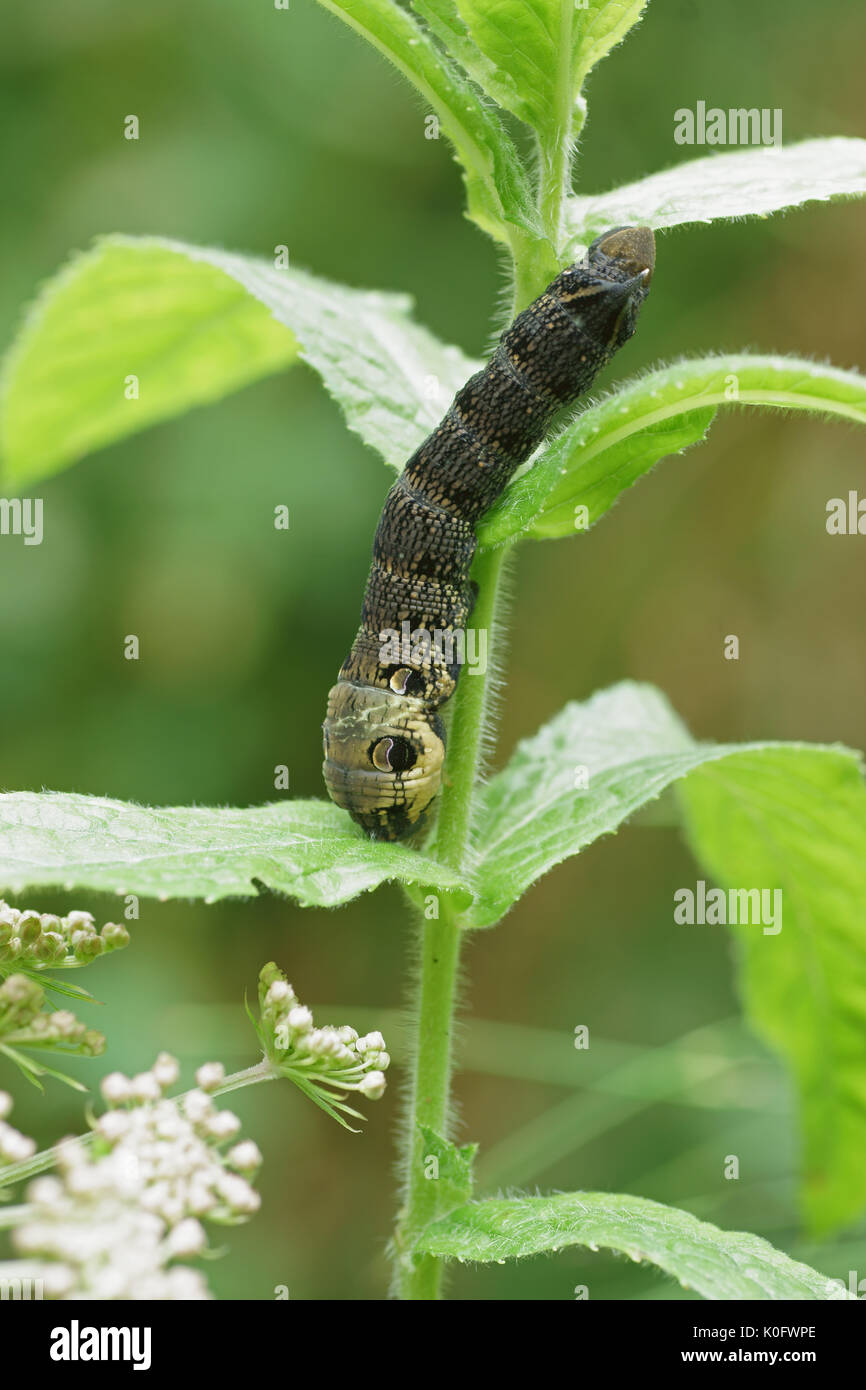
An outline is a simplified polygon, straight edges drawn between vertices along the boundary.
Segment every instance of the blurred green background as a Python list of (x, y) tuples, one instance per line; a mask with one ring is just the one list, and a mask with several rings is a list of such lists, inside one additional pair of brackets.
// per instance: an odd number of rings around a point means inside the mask
[[(315, 377), (302, 367), (99, 453), (43, 486), (47, 538), (40, 548), (0, 545), (0, 783), (6, 789), (54, 788), (160, 803), (250, 804), (274, 799), (273, 766), (289, 764), (292, 795), (321, 795), (319, 730), (325, 695), (354, 634), (376, 517), (391, 477), (349, 432)], [(411, 291), (423, 321), (473, 354), (488, 342), (504, 286), (495, 250), (462, 218), (461, 183), (445, 142), (424, 139), (424, 109), (388, 66), (309, 0), (275, 11), (270, 0), (125, 6), (105, 0), (11, 6), (3, 14), (0, 335), (6, 343), (40, 281), (99, 232), (155, 233), (267, 255), (285, 242), (294, 263), (349, 284)], [(866, 1275), (866, 1225), (816, 1247), (797, 1228), (797, 1129), (782, 1069), (737, 1025), (730, 944), (724, 932), (673, 925), (673, 891), (700, 876), (674, 829), (635, 824), (554, 872), (495, 930), (473, 939), (466, 957), (467, 1016), (531, 1031), (464, 1030), (467, 1066), (456, 1083), (464, 1136), (481, 1142), (490, 1184), (623, 1190), (678, 1204), (725, 1226), (752, 1228), (834, 1276)], [(497, 761), (564, 703), (627, 676), (657, 683), (700, 737), (828, 740), (866, 748), (864, 541), (825, 534), (826, 499), (864, 488), (863, 439), (852, 429), (778, 415), (726, 414), (704, 448), (665, 462), (584, 539), (524, 547), (513, 575), (511, 635)], [(89, 1083), (110, 1069), (141, 1070), (166, 1048), (191, 1069), (212, 1056), (233, 1068), (254, 1061), (255, 1040), (241, 1009), (261, 964), (274, 957), (321, 1020), (382, 1027), (397, 1042), (390, 1013), (402, 1004), (412, 935), (399, 892), (388, 888), (337, 912), (305, 912), (277, 898), (215, 906), (144, 901), (130, 949), (81, 978), (105, 1002), (81, 1013), (109, 1035), (108, 1055), (76, 1070)], [(783, 108), (785, 143), (820, 134), (863, 134), (862, 65), (866, 12), (844, 0), (730, 0), (723, 6), (656, 0), (644, 22), (589, 80), (590, 112), (578, 174), (581, 192), (603, 191), (695, 153), (673, 145), (674, 109), (707, 104)], [(745, 348), (791, 351), (863, 368), (864, 210), (855, 203), (817, 206), (766, 221), (677, 231), (660, 239), (655, 285), (636, 336), (607, 380), (683, 353)], [(386, 1292), (400, 1079), (396, 1062), (387, 1099), (370, 1106), (363, 1136), (346, 1135), (287, 1084), (231, 1097), (265, 1156), (260, 1217), (228, 1235), (229, 1257), (206, 1268), (218, 1296), (261, 1300), (285, 1283), (294, 1299), (378, 1299)], [(567, 1299), (584, 1283), (593, 1299), (686, 1297), (651, 1271), (612, 1256), (571, 1253), (510, 1268), (459, 1270), (449, 1287), (457, 1299)], [(598, 1084), (619, 1061), (704, 1028), (689, 1048), (731, 1059), (716, 1081), (687, 1085), (678, 1099), (625, 1105), (608, 1091), (584, 1089), (571, 1035), (577, 1023), (590, 1025)], [(1, 1073), (18, 1097), (13, 1119), (43, 1144), (82, 1126), (80, 1100), (53, 1084), (44, 1099)], [(116, 916), (117, 900), (78, 893), (19, 904)], [(140, 634), (143, 660), (122, 660), (122, 636)], [(273, 531), (273, 506), (291, 506), (292, 531)], [(122, 140), (126, 113), (141, 118), (140, 142)], [(725, 634), (740, 635), (740, 662), (723, 660)], [(727, 1153), (740, 1156), (740, 1181), (722, 1178)]]

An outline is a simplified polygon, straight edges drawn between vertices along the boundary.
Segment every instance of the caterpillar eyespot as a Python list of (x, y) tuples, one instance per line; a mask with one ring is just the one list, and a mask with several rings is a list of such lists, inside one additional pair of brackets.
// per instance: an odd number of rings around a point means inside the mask
[(329, 695), (324, 730), (324, 778), (330, 797), (374, 838), (389, 841), (412, 838), (426, 825), (440, 786), (445, 752), (445, 729), (438, 711), (453, 694), (461, 670), (451, 641), (415, 645), (396, 662), (383, 646), (385, 635), (399, 630), (450, 638), (464, 633), (476, 596), (469, 574), (476, 545), (475, 525), (542, 440), (554, 416), (587, 392), (601, 369), (634, 332), (638, 312), (648, 292), (655, 261), (654, 235), (648, 227), (617, 227), (594, 240), (581, 263), (567, 267), (504, 333), (489, 363), (460, 389), (440, 424), (411, 457), (387, 497), (376, 532), (359, 631)]

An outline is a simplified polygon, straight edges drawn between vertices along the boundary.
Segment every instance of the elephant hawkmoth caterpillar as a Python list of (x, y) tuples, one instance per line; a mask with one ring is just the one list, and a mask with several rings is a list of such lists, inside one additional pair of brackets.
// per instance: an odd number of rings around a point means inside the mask
[(448, 634), (464, 633), (476, 594), (468, 576), (476, 545), (475, 525), (502, 492), (516, 468), (530, 456), (546, 434), (554, 415), (588, 390), (600, 370), (632, 334), (651, 279), (655, 256), (653, 233), (648, 227), (622, 227), (606, 232), (591, 244), (582, 262), (567, 267), (502, 336), (490, 362), (459, 391), (441, 423), (411, 457), (387, 497), (376, 531), (359, 632), (329, 696), (324, 731), (324, 777), (330, 796), (376, 839), (392, 841), (412, 837), (424, 824), (438, 792), (445, 753), (445, 730), (438, 710), (454, 692), (461, 667), (446, 643), (432, 644), (398, 659), (383, 644), (387, 633), (402, 631)]

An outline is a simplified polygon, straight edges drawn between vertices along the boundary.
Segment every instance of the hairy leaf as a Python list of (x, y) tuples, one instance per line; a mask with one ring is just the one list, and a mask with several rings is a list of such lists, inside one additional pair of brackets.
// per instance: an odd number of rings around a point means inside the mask
[(842, 1284), (793, 1259), (751, 1233), (724, 1231), (685, 1212), (640, 1197), (594, 1192), (580, 1192), (545, 1196), (489, 1199), (467, 1204), (424, 1229), (416, 1244), (416, 1252), (464, 1262), (500, 1262), (577, 1245), (594, 1251), (601, 1247), (625, 1253), (634, 1261), (651, 1263), (706, 1299), (719, 1300), (846, 1300), (852, 1297)]
[(710, 155), (685, 162), (602, 195), (571, 197), (565, 213), (570, 235), (569, 253), (572, 257), (608, 226), (641, 222), (658, 229), (684, 224), (750, 216), (761, 216), (809, 202), (865, 195), (866, 191), (866, 140), (846, 137), (817, 138), (785, 147), (770, 147)]
[[(535, 129), (545, 143), (557, 140), (568, 142), (581, 122), (576, 102), (587, 73), (618, 43), (638, 20), (647, 0), (587, 0), (585, 7), (556, 0), (452, 0), (451, 5), (435, 0), (435, 8), (441, 13), (456, 10), (472, 42), (486, 61), (469, 69), (493, 99)], [(466, 61), (465, 43), (457, 48), (457, 56)]]
[(793, 760), (782, 748), (717, 762), (696, 771), (680, 788), (687, 834), (697, 858), (726, 889), (762, 887), (778, 889), (783, 930), (769, 937), (749, 926), (736, 926), (746, 1011), (766, 1040), (782, 1055), (796, 1078), (803, 1116), (805, 1173), (804, 1208), (812, 1230), (823, 1233), (858, 1218), (866, 1207), (866, 925), (866, 795), (860, 771), (852, 761), (803, 748)]
[[(357, 432), (398, 468), (438, 420), (453, 393), (475, 367), (454, 347), (445, 347), (410, 318), (411, 301), (403, 296), (354, 290), (249, 257), (160, 239), (117, 236), (100, 240), (92, 251), (77, 257), (43, 289), (8, 356), (4, 376), (0, 453), (4, 475), (17, 487), (62, 468), (93, 449), (225, 394), (294, 360), (300, 354), (319, 374)], [(130, 373), (140, 378), (138, 399), (126, 399), (124, 383)]]
[(703, 765), (723, 760), (733, 765), (745, 758), (751, 775), (743, 780), (755, 803), (761, 802), (762, 759), (788, 767), (795, 787), (803, 758), (823, 768), (828, 795), (843, 776), (860, 788), (860, 806), (866, 832), (866, 790), (860, 781), (859, 755), (844, 748), (805, 744), (754, 743), (729, 745), (696, 742), (660, 692), (646, 685), (625, 681), (580, 703), (571, 702), (533, 736), (520, 742), (506, 767), (486, 784), (480, 793), (477, 823), (477, 864), (478, 900), (466, 918), (467, 926), (490, 926), (499, 920), (535, 880), (621, 823), (671, 785)]
[(161, 898), (198, 898), (211, 902), (228, 897), (254, 896), (258, 885), (296, 898), (303, 906), (337, 906), (386, 881), (427, 885), (447, 891), (456, 889), (464, 902), (470, 897), (456, 874), (404, 846), (370, 842), (339, 808), (324, 800), (294, 801), (244, 809), (191, 807), (150, 808), (98, 797), (59, 793), (12, 793), (0, 796), (0, 891), (15, 893), (38, 887), (82, 888), (121, 894), (132, 893)]
[(522, 742), (506, 768), (483, 789), (478, 824), (478, 899), (465, 918), (469, 927), (495, 924), (528, 886), (549, 869), (616, 827), (675, 782), (686, 807), (690, 839), (700, 862), (727, 890), (723, 923), (733, 924), (740, 941), (745, 1003), (748, 1016), (789, 1065), (797, 1082), (805, 1144), (807, 1213), (815, 1229), (824, 1230), (858, 1216), (866, 1206), (866, 1173), (861, 1162), (866, 1136), (866, 796), (859, 756), (841, 747), (763, 743), (730, 746), (695, 743), (661, 695), (651, 688), (624, 682), (582, 704), (570, 704), (532, 738)]
[(496, 240), (524, 246), (540, 241), (531, 190), (515, 146), (494, 111), (480, 100), (477, 92), (411, 14), (393, 0), (320, 0), (321, 4), (387, 57), (432, 107), (463, 168), (467, 192), (468, 216)]
[(866, 377), (803, 359), (743, 354), (687, 359), (643, 375), (582, 412), (565, 430), (540, 452), (531, 468), (513, 481), (479, 526), (479, 540), (486, 546), (504, 544), (523, 532), (538, 538), (561, 538), (592, 525), (609, 510), (619, 495), (663, 458), (703, 439), (719, 405), (754, 406), (798, 410), (866, 425)]
[(431, 1176), (430, 1189), (433, 1202), (431, 1209), (437, 1218), (470, 1199), (473, 1188), (473, 1164), (479, 1147), (475, 1144), (467, 1144), (459, 1147), (426, 1126), (419, 1125), (419, 1158), (426, 1166), (432, 1158), (436, 1160), (435, 1177)]

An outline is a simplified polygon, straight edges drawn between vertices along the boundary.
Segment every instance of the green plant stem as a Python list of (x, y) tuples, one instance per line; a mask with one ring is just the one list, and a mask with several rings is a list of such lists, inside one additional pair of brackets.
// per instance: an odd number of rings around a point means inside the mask
[[(452, 1064), (452, 1035), (460, 956), (461, 927), (457, 908), (445, 894), (438, 900), (439, 917), (422, 917), (416, 1036), (409, 1101), (403, 1139), (405, 1202), (395, 1233), (396, 1290), (403, 1300), (436, 1300), (440, 1295), (444, 1263), (432, 1256), (414, 1256), (413, 1245), (421, 1231), (437, 1214), (436, 1183), (426, 1169), (422, 1125), (448, 1139)], [(479, 779), (488, 699), (488, 675), (466, 672), (455, 693), (449, 737), (448, 768), (441, 795), (435, 851), (438, 861), (457, 871), (465, 867), (469, 846), (474, 794)], [(544, 161), (538, 207), (551, 251), (557, 243), (563, 202), (570, 181), (570, 155), (566, 142), (557, 143), (554, 159)], [(472, 616), (474, 628), (487, 633), (491, 649), (502, 567), (509, 550), (505, 547), (479, 553), (473, 569), (479, 595)], [(526, 306), (552, 277), (542, 257), (515, 254), (512, 318)]]
[(575, 21), (575, 0), (559, 0), (561, 11), (561, 29), (555, 85), (554, 105), (551, 115), (556, 119), (553, 131), (541, 144), (538, 198), (538, 207), (541, 221), (557, 253), (560, 249), (563, 211), (571, 183), (572, 148), (571, 135), (574, 117), (573, 28)]
[(512, 319), (532, 302), (538, 295), (543, 287), (552, 279), (556, 272), (555, 267), (549, 274), (546, 260), (539, 263), (544, 267), (539, 273), (537, 258), (532, 261), (517, 262), (515, 267), (512, 312)]
[(430, 1256), (413, 1257), (411, 1250), (415, 1238), (436, 1215), (436, 1184), (425, 1171), (425, 1146), (419, 1126), (424, 1125), (439, 1134), (447, 1133), (452, 1063), (452, 1026), (459, 961), (461, 929), (453, 908), (444, 902), (439, 919), (424, 921), (422, 930), (416, 1054), (408, 1121), (404, 1142), (406, 1151), (406, 1203), (394, 1243), (400, 1255), (397, 1284), (401, 1298), (412, 1300), (434, 1300), (439, 1297), (443, 1267), (440, 1261)]
[(550, 228), (551, 240), (555, 251), (559, 253), (562, 236), (562, 211), (571, 180), (571, 156), (568, 143), (568, 135), (563, 130), (551, 144), (542, 150), (540, 179), (539, 202), (544, 225)]
[[(415, 1237), (436, 1214), (436, 1183), (425, 1173), (425, 1156), (421, 1125), (447, 1137), (449, 1123), (453, 1022), (459, 965), (461, 929), (458, 909), (446, 894), (437, 903), (439, 916), (422, 920), (421, 958), (415, 1057), (404, 1145), (405, 1155), (406, 1203), (394, 1241), (399, 1261), (396, 1287), (403, 1299), (432, 1300), (439, 1296), (443, 1267), (442, 1262), (430, 1256), (412, 1257), (411, 1248)], [(449, 737), (449, 772), (442, 790), (435, 855), (445, 865), (459, 870), (464, 864), (469, 843), (473, 798), (481, 763), (488, 675), (465, 673), (457, 688)], [(505, 550), (482, 552), (473, 568), (480, 592), (473, 614), (473, 627), (490, 634), (494, 623), (499, 583)]]
[[(441, 798), (435, 850), (436, 858), (449, 867), (458, 870), (462, 868), (468, 841), (474, 789), (477, 783), (488, 693), (489, 671), (476, 673), (469, 667), (460, 683), (454, 697), (454, 707), (448, 740), (448, 760)], [(472, 623), (476, 631), (487, 633), (488, 648), (492, 648), (495, 618), (502, 567), (507, 553), (506, 547), (480, 552), (472, 571), (480, 592), (472, 613)]]

